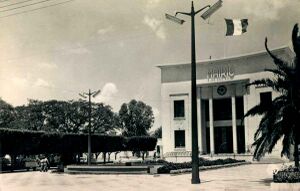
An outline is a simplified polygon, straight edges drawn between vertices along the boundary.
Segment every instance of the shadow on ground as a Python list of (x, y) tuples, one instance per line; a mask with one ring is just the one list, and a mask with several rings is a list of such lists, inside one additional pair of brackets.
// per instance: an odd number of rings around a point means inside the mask
[(255, 181), (248, 181), (251, 182), (256, 182), (262, 184), (266, 186), (270, 186), (270, 183), (274, 182), (273, 181), (273, 179), (271, 178), (266, 178), (268, 179), (263, 179)]

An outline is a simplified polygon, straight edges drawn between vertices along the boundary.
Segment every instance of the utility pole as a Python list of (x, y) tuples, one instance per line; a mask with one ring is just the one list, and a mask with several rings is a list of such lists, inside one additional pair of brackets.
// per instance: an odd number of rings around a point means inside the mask
[(222, 6), (222, 1), (220, 0), (212, 6), (208, 5), (204, 6), (204, 7), (197, 11), (194, 10), (194, 5), (192, 0), (191, 8), (191, 12), (176, 12), (174, 16), (167, 14), (166, 13), (166, 18), (170, 20), (179, 24), (183, 24), (185, 21), (176, 17), (178, 13), (184, 15), (192, 17), (191, 18), (191, 102), (192, 108), (191, 107), (192, 134), (192, 176), (191, 183), (194, 184), (198, 184), (200, 183), (199, 172), (199, 157), (198, 140), (197, 117), (197, 94), (196, 87), (197, 89), (196, 82), (196, 61), (195, 38), (195, 15), (196, 15), (202, 11), (207, 8), (209, 8), (208, 10), (204, 12), (201, 16), (203, 19), (207, 19), (209, 17), (217, 10)]
[(83, 94), (79, 93), (79, 94), (81, 97), (86, 99), (87, 97), (85, 96), (88, 96), (88, 102), (89, 106), (88, 115), (88, 122), (89, 120), (88, 127), (88, 156), (87, 160), (89, 167), (91, 164), (91, 160), (92, 156), (91, 151), (91, 115), (92, 111), (91, 100), (91, 96), (96, 97), (100, 92), (100, 90), (95, 91), (93, 92), (92, 93), (90, 89), (89, 88), (89, 92), (87, 93), (81, 93)]
[[(294, 106), (296, 109), (296, 110), (300, 108), (300, 102), (297, 98), (300, 94), (300, 88), (299, 90), (300, 84), (300, 61), (295, 59), (294, 62), (295, 75), (296, 79), (295, 90), (291, 93), (296, 97), (292, 98), (292, 100), (296, 100), (296, 102)], [(299, 142), (300, 144), (299, 136), (298, 138), (300, 132), (299, 127), (298, 128), (299, 123), (296, 123), (295, 136), (295, 143), (294, 154), (295, 166), (299, 168)], [(299, 51), (300, 45), (299, 47), (300, 41), (300, 37), (298, 34), (298, 26), (295, 25), (294, 28), (292, 36), (293, 45), (294, 47), (294, 51), (296, 54), (296, 58), (300, 56), (300, 49)], [(294, 32), (295, 28), (297, 32)], [(300, 111), (298, 111), (298, 115), (299, 113)]]

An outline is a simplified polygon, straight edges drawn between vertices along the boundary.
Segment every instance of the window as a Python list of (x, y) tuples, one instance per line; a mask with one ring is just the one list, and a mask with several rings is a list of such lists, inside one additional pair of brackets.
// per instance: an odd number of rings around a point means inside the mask
[(185, 116), (184, 107), (184, 100), (175, 100), (174, 103), (174, 118), (180, 118)]
[(213, 116), (215, 121), (220, 120), (231, 120), (232, 118), (232, 111), (231, 98), (226, 98), (222, 99), (214, 99), (213, 102)]
[(270, 92), (262, 92), (264, 93), (260, 93), (260, 103), (266, 106), (268, 106), (272, 104), (272, 93)]
[(175, 130), (175, 148), (184, 148), (185, 146), (185, 131), (183, 130)]
[(208, 121), (209, 121), (209, 100), (205, 100), (204, 99), (203, 104), (205, 108), (205, 120)]
[(243, 97), (236, 97), (236, 118), (238, 119), (242, 119), (244, 115), (244, 108)]

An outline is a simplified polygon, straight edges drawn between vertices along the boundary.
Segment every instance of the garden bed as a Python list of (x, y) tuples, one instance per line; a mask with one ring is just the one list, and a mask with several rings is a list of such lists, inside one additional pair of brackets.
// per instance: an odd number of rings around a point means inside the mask
[(295, 191), (300, 189), (300, 168), (299, 168), (292, 166), (284, 166), (279, 170), (274, 170), (273, 175), (273, 183), (271, 183), (271, 190), (274, 191), (279, 191), (284, 190)]
[(299, 168), (292, 166), (283, 166), (282, 169), (278, 170), (275, 170), (273, 173), (273, 179), (274, 183), (300, 183), (300, 168)]
[[(214, 167), (220, 168), (222, 166), (230, 166), (227, 164), (242, 164), (240, 163), (246, 164), (245, 160), (238, 160), (229, 158), (225, 159), (209, 160), (203, 158), (199, 158), (199, 167), (203, 169), (211, 169)], [(163, 174), (176, 173), (189, 172), (192, 167), (192, 166), (191, 162), (180, 163), (176, 163), (166, 162), (165, 164), (157, 169), (157, 171), (159, 174)]]

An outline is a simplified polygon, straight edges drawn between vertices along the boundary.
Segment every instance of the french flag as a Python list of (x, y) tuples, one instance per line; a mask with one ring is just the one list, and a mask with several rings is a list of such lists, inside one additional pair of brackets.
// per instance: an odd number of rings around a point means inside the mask
[(247, 30), (248, 23), (248, 19), (225, 19), (226, 24), (227, 28), (226, 36), (231, 36), (240, 35), (246, 32)]

